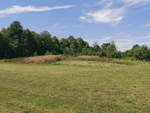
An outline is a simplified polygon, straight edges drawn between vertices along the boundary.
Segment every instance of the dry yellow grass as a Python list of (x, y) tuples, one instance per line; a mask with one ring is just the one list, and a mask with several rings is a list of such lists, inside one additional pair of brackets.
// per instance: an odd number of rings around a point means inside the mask
[(110, 58), (103, 58), (96, 56), (85, 56), (71, 57), (66, 57), (59, 55), (47, 55), (45, 56), (41, 56), (27, 57), (18, 58), (6, 59), (3, 61), (8, 62), (14, 62), (29, 63), (49, 63), (58, 61), (67, 60), (76, 60), (91, 61), (112, 61), (112, 59)]
[(63, 60), (65, 59), (65, 57), (57, 55), (49, 55), (45, 56), (41, 56), (29, 57), (19, 58), (7, 59), (3, 61), (10, 62), (15, 62), (30, 63), (49, 63)]

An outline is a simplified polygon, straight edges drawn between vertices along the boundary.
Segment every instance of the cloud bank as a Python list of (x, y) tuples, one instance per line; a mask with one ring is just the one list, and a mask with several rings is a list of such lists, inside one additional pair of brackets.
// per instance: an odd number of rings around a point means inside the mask
[[(94, 11), (90, 11), (85, 14), (81, 16), (80, 15), (80, 20), (84, 22), (93, 23), (103, 23), (112, 24), (112, 25), (120, 23), (125, 17), (125, 13), (126, 13), (128, 9), (134, 6), (138, 6), (143, 4), (150, 3), (150, 0), (101, 0), (101, 1), (97, 3), (101, 6), (105, 6), (105, 7), (99, 10)], [(123, 5), (119, 7), (119, 8), (115, 6), (115, 3), (120, 3)]]
[(5, 16), (9, 15), (22, 13), (29, 12), (39, 12), (50, 11), (55, 10), (66, 9), (74, 7), (72, 6), (74, 5), (70, 5), (58, 6), (52, 7), (44, 6), (40, 7), (30, 6), (20, 6), (16, 5), (9, 8), (3, 9), (0, 10), (0, 16)]
[(130, 6), (143, 4), (150, 2), (150, 0), (120, 0), (123, 2), (127, 5)]
[(91, 23), (95, 22), (104, 23), (117, 24), (124, 18), (123, 13), (124, 15), (124, 9), (122, 8), (117, 8), (113, 9), (105, 9), (93, 12), (88, 12), (85, 16), (81, 16), (80, 18), (83, 22), (84, 21)]

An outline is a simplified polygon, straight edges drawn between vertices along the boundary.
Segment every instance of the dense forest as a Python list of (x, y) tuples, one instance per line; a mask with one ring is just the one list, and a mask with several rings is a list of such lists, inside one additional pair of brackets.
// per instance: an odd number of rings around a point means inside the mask
[(82, 39), (84, 38), (76, 38), (72, 36), (70, 36), (66, 38), (62, 38), (60, 39), (55, 36), (53, 36), (47, 31), (45, 31), (41, 33), (37, 33), (29, 30), (30, 29), (25, 29), (22, 27), (20, 22), (16, 21), (15, 21), (7, 28), (5, 28), (1, 29), (0, 34), (0, 58), (2, 59), (20, 57), (36, 56), (40, 55), (53, 54), (59, 54), (73, 56), (85, 55), (96, 56), (112, 58), (124, 58), (129, 57), (134, 58), (140, 60), (150, 60), (150, 50), (147, 46), (143, 45), (144, 46), (137, 45), (133, 45), (132, 49), (122, 52), (117, 50), (114, 42), (107, 43), (101, 44), (103, 45), (98, 45), (98, 43), (94, 43), (91, 47), (87, 42)]

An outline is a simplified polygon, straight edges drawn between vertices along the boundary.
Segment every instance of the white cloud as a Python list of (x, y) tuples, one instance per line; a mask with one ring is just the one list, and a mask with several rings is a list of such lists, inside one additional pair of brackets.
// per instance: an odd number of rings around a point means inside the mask
[(150, 27), (150, 23), (147, 23), (143, 26), (147, 27)]
[[(114, 24), (112, 25), (120, 23), (124, 18), (125, 16), (125, 12), (127, 12), (129, 8), (133, 7), (134, 6), (138, 6), (143, 4), (150, 3), (150, 0), (102, 0), (98, 2), (99, 5), (103, 7), (103, 9), (95, 11), (91, 11), (87, 12), (84, 16), (80, 16), (80, 20), (84, 21), (82, 22), (95, 23), (93, 22), (101, 23)], [(119, 3), (118, 2), (120, 3), (121, 2), (122, 4), (123, 5), (118, 8), (115, 6), (115, 3)]]
[[(141, 44), (142, 46), (142, 44), (135, 41), (131, 39), (115, 39), (114, 37), (110, 37), (110, 39), (106, 40), (104, 39), (108, 37), (104, 37), (104, 38), (97, 39), (96, 42), (98, 42), (99, 45), (102, 45), (104, 43), (108, 43), (114, 41), (116, 46), (118, 50), (124, 51), (132, 48), (133, 45), (137, 44)], [(92, 46), (94, 44), (95, 40), (93, 39), (94, 40), (89, 39), (91, 40), (85, 40)]]
[(123, 51), (128, 49), (132, 48), (133, 45), (137, 44), (134, 40), (130, 39), (119, 39), (115, 41), (115, 43), (118, 49)]
[(112, 6), (113, 4), (113, 0), (102, 0), (98, 2), (97, 5), (100, 5), (106, 7), (106, 8)]
[(92, 23), (92, 20), (90, 19), (86, 16), (80, 16), (80, 20), (84, 22)]
[(136, 5), (143, 4), (150, 2), (150, 0), (102, 0), (98, 2), (99, 5), (103, 5), (110, 6), (114, 4), (114, 3), (121, 2), (125, 5), (129, 7), (132, 6)]
[(150, 2), (150, 0), (120, 0), (129, 6), (131, 6), (141, 4)]
[(113, 9), (105, 9), (93, 12), (88, 12), (85, 16), (81, 16), (80, 18), (82, 21), (93, 22), (105, 23), (116, 24), (120, 22), (124, 17), (123, 15), (124, 13), (124, 8), (117, 8)]
[(103, 38), (102, 37), (101, 41), (110, 41), (108, 42), (113, 41), (112, 37), (111, 36), (107, 36)]
[(131, 34), (125, 33), (120, 33), (122, 32), (118, 33), (117, 33), (105, 35), (95, 39), (90, 39), (85, 41), (88, 41), (90, 45), (93, 45), (95, 41), (96, 40), (100, 46), (101, 45), (104, 43), (108, 43), (114, 41), (118, 50), (124, 51), (132, 48), (133, 46), (133, 45), (137, 44), (142, 45), (146, 45), (150, 47), (150, 34), (148, 33), (140, 35)]
[(72, 5), (68, 5), (60, 6), (50, 7), (46, 6), (42, 7), (28, 6), (18, 6), (16, 5), (9, 8), (3, 9), (0, 10), (0, 16), (4, 16), (8, 15), (21, 13), (28, 12), (38, 12), (49, 11), (61, 9), (64, 9), (74, 7)]
[(115, 34), (111, 36), (107, 36), (112, 38), (111, 39), (109, 42), (112, 40), (114, 40), (116, 45), (118, 49), (123, 51), (128, 49), (132, 48), (133, 45), (137, 44), (141, 45), (145, 45), (150, 46), (150, 34), (136, 35), (136, 36), (132, 34), (121, 33), (119, 34)]
[(127, 35), (123, 37), (121, 36), (119, 35), (121, 34), (117, 34), (115, 35), (109, 36), (105, 36), (99, 39), (98, 41), (100, 44), (107, 43), (114, 41), (116, 45), (117, 48), (122, 51), (129, 49), (135, 44), (136, 44), (136, 41), (132, 40), (134, 39), (127, 38), (130, 36), (127, 36)]

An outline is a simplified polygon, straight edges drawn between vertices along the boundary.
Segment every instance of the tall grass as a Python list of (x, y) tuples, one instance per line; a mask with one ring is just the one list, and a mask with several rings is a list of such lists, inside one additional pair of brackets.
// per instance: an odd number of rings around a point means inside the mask
[(63, 60), (65, 59), (65, 57), (57, 55), (49, 55), (45, 56), (41, 56), (29, 57), (19, 58), (7, 59), (3, 61), (10, 62), (15, 62), (30, 63), (49, 63)]
[(145, 63), (141, 61), (137, 61), (129, 59), (117, 59), (107, 58), (95, 56), (85, 56), (71, 57), (67, 57), (59, 55), (47, 55), (45, 56), (40, 56), (28, 57), (20, 58), (6, 59), (3, 61), (8, 62), (14, 62), (29, 63), (53, 63), (58, 61), (67, 60), (71, 60), (86, 61), (96, 61), (112, 63), (119, 64), (124, 64), (128, 65), (133, 64)]

